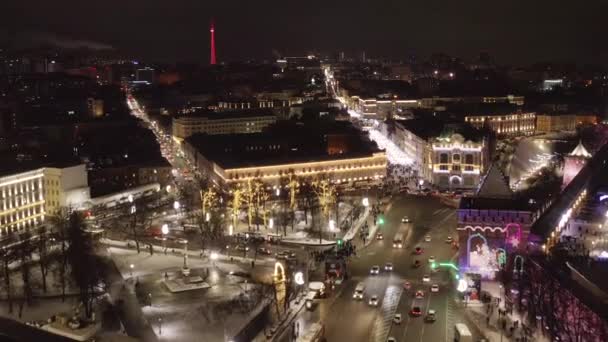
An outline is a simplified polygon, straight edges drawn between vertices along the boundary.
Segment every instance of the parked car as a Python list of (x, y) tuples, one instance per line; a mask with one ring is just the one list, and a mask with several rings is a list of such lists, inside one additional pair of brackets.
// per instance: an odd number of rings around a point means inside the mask
[(431, 309), (432, 310), (428, 310), (427, 315), (425, 317), (425, 321), (428, 322), (434, 322), (436, 319), (436, 311)]
[(259, 249), (257, 250), (259, 254), (264, 255), (270, 255), (273, 253), (270, 250), (270, 249), (263, 247), (259, 247), (261, 248), (257, 248)]

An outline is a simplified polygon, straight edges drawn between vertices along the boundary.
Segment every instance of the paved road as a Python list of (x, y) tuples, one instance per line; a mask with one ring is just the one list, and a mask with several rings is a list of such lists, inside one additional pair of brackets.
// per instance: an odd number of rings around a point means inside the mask
[[(304, 312), (297, 318), (302, 332), (310, 322), (322, 320), (326, 327), (326, 337), (328, 341), (385, 341), (388, 336), (393, 336), (399, 341), (446, 341), (452, 338), (453, 323), (463, 320), (454, 308), (453, 295), (449, 272), (443, 268), (432, 274), (427, 260), (432, 254), (438, 262), (449, 262), (456, 253), (445, 240), (449, 234), (455, 236), (453, 229), (455, 225), (455, 210), (443, 206), (436, 198), (426, 197), (403, 196), (396, 199), (385, 215), (385, 224), (381, 229), (384, 235), (384, 241), (376, 241), (360, 252), (348, 265), (351, 278), (340, 287), (335, 297), (322, 301), (314, 312)], [(409, 317), (408, 312), (413, 305), (420, 306), (424, 313), (429, 309), (435, 309), (438, 315), (436, 323), (424, 323), (422, 317)], [(393, 272), (383, 272), (376, 276), (369, 275), (370, 266), (377, 265), (383, 267), (386, 262), (392, 262), (395, 268)], [(403, 249), (392, 248), (392, 240), (399, 230), (406, 233), (406, 241)], [(358, 282), (363, 282), (366, 286), (364, 300), (359, 302), (351, 297)], [(381, 304), (377, 307), (371, 307), (367, 303), (371, 295), (377, 295)], [(400, 312), (405, 320), (399, 325), (392, 325), (392, 319), (396, 312)], [(418, 289), (424, 290), (426, 296), (422, 299), (414, 299), (411, 292)], [(438, 283), (441, 290), (437, 293), (430, 293), (429, 288), (432, 283)], [(424, 249), (423, 255), (413, 255), (413, 250), (417, 245)], [(408, 291), (402, 288), (406, 279), (412, 283), (412, 289)], [(413, 268), (412, 263), (416, 258), (422, 262), (421, 268)], [(431, 283), (422, 283), (422, 277), (426, 274), (431, 275)], [(400, 219), (407, 215), (413, 223), (402, 224)], [(431, 242), (424, 242), (424, 237), (428, 233), (431, 237)]]

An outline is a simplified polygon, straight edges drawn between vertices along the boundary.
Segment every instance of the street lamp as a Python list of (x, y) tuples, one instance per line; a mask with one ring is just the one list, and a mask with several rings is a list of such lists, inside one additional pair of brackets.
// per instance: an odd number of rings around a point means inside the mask
[(335, 222), (332, 218), (332, 220), (329, 220), (329, 230), (331, 231), (335, 231), (336, 227), (335, 226)]
[(208, 212), (206, 213), (205, 214), (205, 221), (208, 222), (210, 221), (210, 213)]
[(173, 206), (173, 207), (175, 210), (179, 210), (180, 209), (180, 205), (179, 201), (174, 201)]
[(132, 194), (131, 193), (128, 197), (128, 201), (131, 203), (133, 203), (134, 199)]
[(131, 264), (129, 265), (130, 269), (130, 276), (133, 277), (133, 274), (134, 264)]
[(269, 219), (269, 225), (268, 223), (269, 229), (272, 229), (274, 226), (274, 219), (272, 218)]
[(280, 196), (280, 188), (277, 188), (275, 192), (275, 193), (277, 197)]
[(362, 204), (364, 207), (368, 207), (369, 205), (369, 199), (368, 197), (364, 197), (362, 200)]

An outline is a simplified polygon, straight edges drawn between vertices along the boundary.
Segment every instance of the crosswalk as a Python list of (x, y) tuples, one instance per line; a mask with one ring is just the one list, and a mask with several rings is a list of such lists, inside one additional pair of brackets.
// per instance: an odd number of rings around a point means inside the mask
[(454, 301), (449, 298), (447, 298), (446, 313), (446, 342), (450, 341), (454, 341), (454, 330), (453, 328), (456, 322), (455, 321), (455, 305)]
[(389, 285), (385, 293), (380, 311), (379, 312), (374, 321), (372, 328), (370, 341), (382, 342), (386, 341), (393, 319), (403, 291), (402, 287), (397, 285)]

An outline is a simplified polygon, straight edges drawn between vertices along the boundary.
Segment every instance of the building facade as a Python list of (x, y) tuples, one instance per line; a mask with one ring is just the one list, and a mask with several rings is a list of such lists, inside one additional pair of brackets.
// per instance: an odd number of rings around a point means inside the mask
[(365, 117), (372, 118), (384, 119), (390, 116), (395, 116), (410, 109), (419, 108), (421, 107), (420, 101), (412, 99), (382, 98), (360, 98), (354, 95), (352, 101), (354, 109), (360, 113)]
[(45, 218), (44, 175), (43, 168), (7, 175), (0, 178), (0, 236), (4, 237), (8, 234), (15, 232), (21, 232), (36, 227), (42, 223)]
[(465, 116), (465, 122), (466, 122), (477, 128), (482, 128), (487, 127), (499, 135), (504, 136), (514, 136), (531, 135), (535, 133), (536, 127), (536, 114), (532, 112), (521, 113), (515, 112), (512, 113), (496, 115), (492, 114), (482, 115), (469, 115)]
[(183, 116), (174, 118), (172, 122), (172, 134), (174, 139), (180, 142), (184, 139), (196, 133), (203, 133), (211, 135), (222, 134), (255, 133), (260, 132), (266, 127), (277, 121), (277, 116), (268, 112), (249, 113), (245, 112), (240, 113), (236, 112), (234, 113), (213, 113), (202, 115)]
[(482, 176), (488, 163), (488, 147), (486, 141), (482, 140), (478, 142), (466, 141), (462, 135), (458, 134), (454, 134), (447, 137), (439, 137), (430, 142), (430, 157), (427, 161), (427, 168), (431, 171), (431, 177), (430, 181), (441, 189), (475, 189), (479, 184)]
[(80, 209), (86, 202), (90, 201), (90, 189), (88, 185), (88, 177), (85, 164), (63, 167), (46, 167), (43, 172), (44, 177), (45, 212), (52, 216), (58, 209), (62, 208)]
[(564, 131), (574, 131), (577, 126), (585, 124), (597, 124), (597, 118), (595, 115), (567, 114), (537, 114), (536, 119), (536, 133), (544, 133)]
[(475, 274), (487, 279), (494, 279), (498, 271), (510, 266), (514, 268), (521, 266), (526, 255), (526, 247), (531, 227), (536, 218), (536, 212), (530, 208), (525, 200), (517, 200), (508, 186), (508, 182), (500, 170), (492, 164), (475, 196), (462, 198), (457, 214), (457, 231), (460, 245), (459, 252), (459, 267), (461, 274)]
[(275, 186), (280, 184), (281, 178), (286, 177), (292, 174), (301, 179), (314, 179), (321, 175), (337, 184), (348, 186), (358, 184), (379, 184), (386, 176), (387, 159), (385, 152), (379, 152), (366, 156), (351, 158), (340, 158), (338, 154), (334, 159), (303, 162), (286, 162), (280, 164), (225, 168), (211, 160), (207, 159), (202, 155), (190, 147), (186, 149), (188, 154), (196, 159), (198, 170), (206, 170), (216, 183), (224, 185), (230, 185), (238, 183), (244, 183), (255, 178), (262, 180), (264, 183)]

